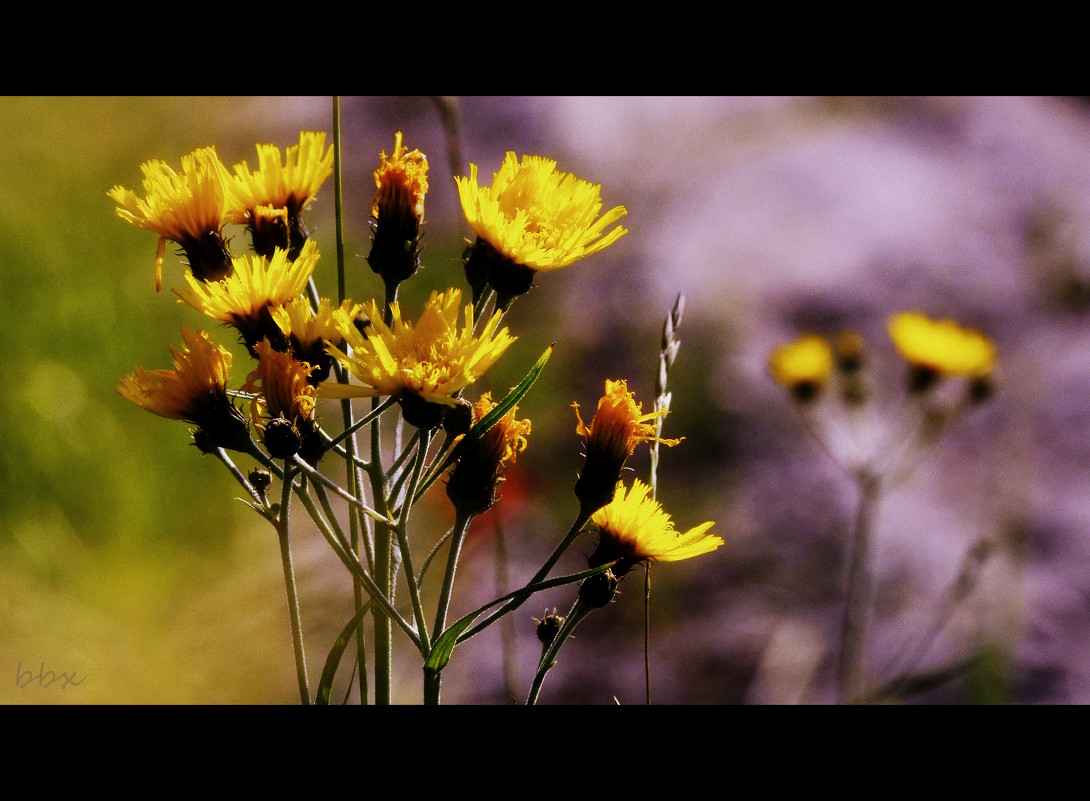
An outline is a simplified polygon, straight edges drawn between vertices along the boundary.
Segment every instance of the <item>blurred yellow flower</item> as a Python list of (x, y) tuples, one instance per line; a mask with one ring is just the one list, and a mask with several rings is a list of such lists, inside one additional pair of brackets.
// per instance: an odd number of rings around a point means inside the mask
[(599, 217), (603, 204), (600, 198), (601, 186), (557, 170), (557, 162), (545, 157), (524, 155), (519, 163), (514, 152), (508, 151), (489, 188), (478, 186), (478, 166), (471, 163), (469, 177), (455, 177), (462, 208), (468, 223), (478, 238), (475, 250), (480, 251), (482, 242), (495, 253), (475, 254), (482, 263), (475, 267), (467, 266), (467, 272), (476, 269), (499, 291), (514, 295), (528, 291), (535, 271), (561, 269), (616, 242), (628, 230), (618, 225), (607, 232), (606, 228), (627, 214), (624, 206), (615, 206)]
[(934, 320), (919, 312), (909, 311), (893, 315), (888, 322), (888, 331), (895, 346), (905, 361), (914, 367), (932, 371), (941, 375), (962, 376), (975, 379), (986, 378), (994, 371), (997, 360), (997, 348), (991, 339), (979, 331), (963, 327), (951, 320)]
[(244, 256), (233, 259), (233, 273), (225, 279), (214, 282), (200, 282), (187, 274), (188, 288), (171, 290), (184, 302), (203, 314), (236, 327), (242, 335), (243, 340), (252, 353), (255, 345), (267, 336), (276, 343), (286, 339), (271, 316), (271, 309), (287, 303), (304, 292), (319, 257), (316, 245), (313, 240), (307, 240), (297, 260), (289, 261), (287, 251), (278, 248), (271, 260), (261, 256)]
[(185, 253), (192, 273), (198, 280), (216, 280), (228, 274), (231, 268), (230, 254), (220, 231), (227, 221), (229, 198), (228, 184), (231, 178), (217, 157), (214, 147), (206, 147), (182, 157), (183, 172), (180, 176), (162, 160), (151, 160), (141, 165), (145, 199), (138, 198), (135, 192), (118, 185), (109, 190), (108, 195), (119, 205), (116, 211), (121, 218), (160, 235), (155, 257), (155, 278), (157, 291), (162, 289), (162, 267), (167, 242), (172, 241), (181, 246)]
[(122, 377), (117, 388), (118, 394), (146, 410), (164, 418), (184, 420), (195, 424), (219, 446), (243, 451), (250, 440), (244, 415), (231, 403), (227, 393), (227, 383), (233, 357), (228, 350), (213, 343), (204, 331), (182, 327), (181, 332), (184, 344), (180, 351), (168, 346), (174, 360), (174, 368), (148, 371), (138, 366), (132, 374)]
[(832, 348), (826, 338), (813, 334), (807, 334), (774, 349), (769, 359), (768, 367), (771, 375), (777, 382), (803, 400), (812, 398), (828, 379), (833, 369), (834, 363)]
[(464, 306), (462, 331), (458, 331), (458, 317), (461, 310), (461, 291), (454, 288), (442, 293), (433, 291), (416, 325), (402, 319), (397, 301), (390, 304), (391, 324), (385, 325), (380, 305), (373, 300), (364, 310), (369, 320), (361, 333), (353, 316), (341, 307), (333, 312), (339, 332), (353, 352), (351, 356), (333, 345), (328, 349), (364, 386), (326, 382), (320, 386), (320, 397), (340, 398), (390, 395), (399, 397), (414, 396), (425, 402), (450, 407), (455, 405), (454, 395), (476, 380), (493, 365), (515, 339), (506, 328), (497, 330), (502, 315), (496, 313), (477, 336), (473, 332), (473, 310), (471, 305)]
[(609, 502), (624, 464), (640, 443), (653, 441), (670, 446), (676, 445), (681, 439), (666, 439), (656, 436), (656, 421), (668, 413), (665, 409), (642, 413), (642, 404), (635, 401), (634, 394), (628, 390), (626, 381), (606, 379), (604, 394), (599, 401), (596, 412), (589, 427), (582, 420), (577, 402), (572, 404), (577, 417), (576, 433), (586, 439), (586, 460), (574, 490), (584, 504), (597, 508)]
[(679, 533), (659, 502), (650, 497), (650, 486), (635, 478), (632, 489), (626, 493), (624, 486), (619, 483), (613, 500), (593, 514), (591, 521), (600, 536), (598, 546), (589, 559), (590, 567), (596, 567), (621, 558), (621, 563), (612, 569), (615, 576), (622, 576), (637, 563), (679, 561), (714, 551), (725, 543), (723, 538), (706, 533), (714, 524), (711, 520)]

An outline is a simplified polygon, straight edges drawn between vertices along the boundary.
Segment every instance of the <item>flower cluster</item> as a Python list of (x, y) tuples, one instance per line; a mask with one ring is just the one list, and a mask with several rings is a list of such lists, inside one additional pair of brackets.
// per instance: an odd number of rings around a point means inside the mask
[[(143, 164), (143, 196), (117, 185), (108, 192), (121, 219), (159, 235), (154, 261), (156, 289), (161, 289), (166, 245), (177, 244), (187, 269), (174, 295), (196, 313), (234, 331), (253, 362), (242, 385), (230, 388), (231, 353), (202, 330), (181, 329), (185, 346), (174, 354), (174, 369), (135, 372), (120, 379), (117, 393), (151, 413), (192, 423), (197, 445), (222, 459), (281, 538), (302, 701), (310, 701), (288, 536), (290, 503), (296, 497), (368, 598), (376, 639), (399, 625), (425, 660), (425, 702), (439, 703), (439, 674), (459, 632), (445, 627), (462, 539), (474, 518), (493, 508), (506, 473), (528, 446), (532, 421), (518, 417), (518, 407), (552, 350), (551, 346), (518, 386), (496, 401), (489, 390), (467, 399), (517, 339), (502, 322), (513, 300), (531, 287), (536, 272), (562, 269), (613, 244), (628, 231), (615, 223), (627, 213), (622, 205), (602, 213), (601, 187), (559, 170), (552, 159), (507, 153), (490, 186), (480, 186), (476, 164), (467, 177), (453, 176), (467, 224), (477, 239), (465, 252), (463, 267), (473, 297), (465, 301), (459, 286), (433, 291), (412, 320), (397, 299), (399, 285), (419, 272), (429, 161), (397, 131), (391, 153), (381, 152), (370, 211), (371, 249), (366, 262), (383, 283), (382, 301), (344, 298), (344, 264), (337, 264), (340, 298), (322, 297), (316, 288), (321, 256), (304, 217), (339, 164), (324, 132), (305, 132), (284, 152), (272, 144), (257, 145), (257, 170), (242, 161), (229, 170), (210, 146), (184, 156), (180, 174), (158, 159)], [(621, 474), (639, 444), (675, 446), (680, 440), (659, 435), (668, 403), (645, 413), (624, 380), (608, 380), (589, 426), (575, 406), (576, 434), (585, 439), (585, 463), (573, 490), (580, 503), (577, 522), (539, 573), (494, 616), (503, 615), (534, 593), (561, 553), (589, 522), (600, 539), (591, 566), (611, 566), (606, 579), (614, 584), (636, 563), (682, 560), (715, 550), (723, 540), (709, 535), (710, 521), (680, 534), (640, 480), (627, 492)], [(431, 632), (424, 614), (420, 586), (435, 550), (417, 573), (406, 526), (411, 507), (442, 476), (454, 516), (447, 561)], [(329, 493), (348, 501), (354, 532), (364, 532), (367, 565), (342, 530)], [(340, 402), (343, 430), (327, 435), (318, 414), (321, 401)], [(387, 411), (396, 416), (393, 459), (386, 463), (382, 427)], [(326, 474), (330, 453), (344, 458), (349, 480), (344, 488)], [(413, 622), (405, 621), (394, 601), (399, 582), (408, 585)], [(554, 611), (549, 647), (558, 648), (571, 630)], [(371, 459), (360, 459), (354, 432), (371, 425)], [(240, 226), (252, 252), (233, 254), (230, 226)], [(260, 462), (246, 476), (225, 451), (238, 451)], [(389, 655), (376, 648), (375, 673), (389, 675)], [(352, 400), (371, 399), (370, 411), (357, 419)], [(281, 481), (280, 504), (270, 501), (273, 478)], [(402, 442), (402, 423), (416, 430)], [(376, 686), (376, 702), (389, 701)], [(315, 697), (328, 698), (327, 685)]]

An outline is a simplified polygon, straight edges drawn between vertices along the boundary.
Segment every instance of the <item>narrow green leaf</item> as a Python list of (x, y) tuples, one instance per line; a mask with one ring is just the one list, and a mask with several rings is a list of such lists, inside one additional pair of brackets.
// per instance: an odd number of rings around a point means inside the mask
[(556, 343), (549, 346), (520, 383), (486, 415), (466, 433), (438, 467), (431, 470), (413, 497), (414, 505), (442, 473), (448, 467), (453, 463), (470, 444), (478, 440), (524, 397), (534, 383), (550, 357)]
[(315, 701), (316, 705), (328, 705), (333, 681), (344, 651), (355, 635), (356, 630), (360, 622), (370, 609), (372, 602), (370, 600), (363, 604), (359, 611), (344, 628), (338, 637), (328, 655), (318, 687)]

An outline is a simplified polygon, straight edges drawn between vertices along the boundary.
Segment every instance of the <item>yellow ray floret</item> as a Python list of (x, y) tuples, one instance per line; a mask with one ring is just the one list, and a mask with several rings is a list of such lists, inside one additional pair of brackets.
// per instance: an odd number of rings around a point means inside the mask
[[(477, 450), (490, 454), (496, 463), (501, 466), (515, 462), (517, 454), (525, 450), (528, 444), (527, 438), (531, 430), (530, 419), (516, 420), (517, 405), (512, 408), (490, 428), (477, 444)], [(472, 413), (472, 424), (476, 424), (495, 408), (498, 403), (492, 402), (491, 392), (485, 392), (474, 406)]]
[(301, 132), (298, 144), (287, 148), (282, 162), (279, 148), (271, 144), (257, 145), (259, 168), (252, 172), (245, 160), (234, 166), (235, 175), (230, 184), (231, 194), (230, 216), (233, 222), (245, 223), (257, 207), (288, 208), (291, 214), (297, 214), (307, 208), (323, 183), (332, 174), (334, 159), (333, 145), (325, 150), (326, 132)]
[(187, 274), (188, 288), (172, 290), (181, 300), (200, 312), (214, 319), (237, 325), (241, 322), (252, 321), (259, 317), (264, 309), (282, 305), (303, 293), (314, 270), (319, 256), (315, 242), (309, 239), (304, 245), (298, 259), (288, 261), (286, 250), (277, 249), (272, 259), (256, 256), (244, 256), (233, 259), (234, 271), (228, 278), (212, 282), (202, 282)]
[[(461, 307), (461, 291), (453, 288), (443, 293), (433, 291), (416, 325), (402, 319), (398, 302), (390, 303), (391, 325), (384, 323), (380, 305), (373, 301), (363, 309), (370, 321), (362, 334), (354, 320), (344, 309), (333, 310), (340, 334), (351, 348), (352, 356), (332, 346), (328, 349), (364, 386), (328, 383), (321, 384), (320, 396), (334, 398), (413, 394), (425, 401), (450, 406), (456, 405), (452, 395), (475, 381), (494, 364), (515, 338), (504, 328), (497, 331), (502, 314), (496, 313), (476, 336), (473, 332), (473, 309), (471, 304)], [(462, 330), (458, 330), (459, 311), (463, 319)]]
[(670, 446), (676, 445), (681, 439), (664, 439), (656, 436), (655, 421), (669, 413), (666, 409), (642, 413), (642, 404), (635, 401), (633, 392), (628, 391), (626, 380), (612, 380), (606, 379), (604, 394), (599, 401), (596, 412), (589, 427), (582, 421), (577, 403), (572, 404), (577, 417), (576, 433), (584, 437), (588, 446), (588, 454), (592, 451), (603, 451), (623, 460), (632, 455), (638, 443), (653, 441)]
[(193, 331), (184, 326), (181, 330), (184, 344), (180, 351), (168, 346), (174, 360), (174, 368), (147, 371), (138, 366), (134, 373), (121, 378), (117, 393), (148, 411), (165, 418), (201, 423), (209, 410), (227, 403), (227, 382), (233, 358), (229, 351), (217, 345), (201, 330)]
[(994, 371), (997, 360), (997, 348), (991, 339), (979, 331), (963, 327), (951, 320), (934, 320), (919, 312), (909, 311), (893, 315), (888, 322), (888, 331), (895, 346), (901, 355), (909, 364), (932, 370), (944, 375), (985, 378)]
[[(294, 338), (304, 349), (320, 342), (329, 343), (336, 342), (341, 339), (331, 302), (328, 298), (321, 298), (317, 311), (313, 310), (309, 299), (302, 294), (280, 306), (271, 309), (272, 318), (284, 334)], [(349, 299), (342, 302), (340, 308), (349, 319), (353, 319), (362, 309), (362, 305)]]
[(251, 420), (260, 431), (264, 429), (263, 418), (275, 419), (282, 416), (293, 423), (313, 418), (315, 410), (316, 389), (306, 381), (312, 368), (308, 364), (298, 361), (285, 353), (274, 350), (267, 339), (255, 345), (255, 353), (259, 360), (258, 367), (249, 374), (243, 390), (258, 393), (251, 402)]
[(134, 191), (115, 185), (107, 194), (119, 205), (116, 211), (121, 218), (160, 235), (155, 260), (156, 290), (162, 287), (162, 265), (168, 240), (178, 243), (199, 239), (209, 231), (218, 232), (226, 221), (229, 196), (227, 186), (231, 178), (217, 156), (213, 146), (196, 150), (182, 158), (182, 175), (178, 174), (162, 160), (150, 160), (141, 166), (145, 199), (140, 199)]
[(650, 486), (636, 479), (631, 490), (626, 494), (623, 484), (618, 484), (614, 498), (610, 503), (593, 514), (592, 523), (598, 528), (601, 541), (598, 548), (609, 559), (622, 558), (633, 561), (664, 562), (679, 561), (714, 551), (725, 543), (723, 539), (706, 533), (714, 524), (711, 520), (683, 532), (676, 531), (670, 517), (656, 500), (650, 497)]
[(477, 235), (510, 260), (538, 271), (563, 268), (616, 242), (627, 230), (620, 226), (604, 230), (628, 213), (622, 205), (614, 207), (601, 216), (600, 186), (557, 170), (557, 161), (537, 156), (523, 156), (519, 163), (514, 152), (507, 152), (500, 170), (495, 173), (490, 187), (478, 186), (478, 167), (471, 163), (469, 177), (456, 177), (461, 204), (469, 225)]
[(832, 348), (824, 337), (814, 334), (807, 334), (774, 349), (769, 359), (769, 371), (774, 380), (789, 390), (796, 390), (807, 384), (815, 389), (820, 388), (830, 376), (834, 363)]
[(402, 144), (403, 134), (399, 130), (395, 136), (395, 145), (392, 155), (388, 158), (384, 150), (380, 153), (381, 164), (374, 174), (377, 190), (373, 200), (371, 212), (376, 219), (380, 219), (380, 205), (398, 206), (401, 199), (405, 206), (410, 209), (417, 220), (422, 221), (424, 216), (424, 202), (428, 187), (427, 177), (428, 165), (426, 156), (418, 149), (410, 151)]

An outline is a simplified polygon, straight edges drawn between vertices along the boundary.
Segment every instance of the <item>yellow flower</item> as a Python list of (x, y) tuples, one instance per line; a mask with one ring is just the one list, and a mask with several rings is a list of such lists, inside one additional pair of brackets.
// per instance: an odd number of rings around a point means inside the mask
[(910, 366), (941, 375), (967, 377), (973, 379), (987, 378), (994, 371), (997, 360), (997, 350), (993, 341), (981, 332), (963, 327), (951, 320), (932, 320), (920, 312), (909, 311), (893, 315), (888, 322), (888, 330), (895, 347)]
[(334, 159), (333, 146), (325, 150), (326, 132), (301, 132), (298, 144), (287, 148), (282, 162), (279, 148), (271, 144), (257, 145), (259, 169), (252, 172), (245, 160), (235, 166), (228, 215), (231, 221), (250, 226), (255, 252), (270, 258), (275, 247), (283, 247), (295, 255), (309, 235), (300, 216), (311, 204), (324, 181), (332, 174)]
[(219, 160), (213, 147), (198, 149), (182, 159), (183, 173), (179, 175), (162, 160), (150, 160), (141, 166), (145, 199), (141, 200), (134, 191), (115, 185), (107, 194), (119, 205), (116, 211), (121, 218), (160, 235), (155, 260), (156, 291), (162, 289), (162, 267), (167, 241), (173, 241), (182, 247), (194, 276), (200, 280), (216, 280), (228, 274), (231, 268), (230, 254), (220, 231), (227, 220), (230, 176)]
[[(343, 339), (337, 327), (330, 300), (325, 298), (321, 299), (317, 311), (313, 311), (309, 300), (305, 295), (299, 295), (283, 305), (270, 308), (272, 319), (287, 338), (292, 355), (299, 361), (307, 362), (313, 368), (308, 380), (315, 386), (328, 377), (332, 364), (332, 358), (326, 350), (328, 344), (339, 344)], [(362, 309), (362, 305), (346, 299), (340, 307), (351, 320)]]
[(244, 391), (259, 393), (251, 402), (251, 419), (260, 430), (264, 429), (262, 418), (284, 417), (292, 421), (308, 420), (314, 417), (316, 389), (306, 381), (311, 369), (309, 365), (299, 361), (287, 354), (273, 349), (267, 338), (255, 345), (255, 354), (259, 361), (258, 365), (248, 376)]
[(465, 266), (472, 285), (490, 283), (499, 292), (514, 296), (529, 290), (536, 271), (561, 269), (614, 243), (628, 231), (621, 226), (605, 229), (628, 213), (622, 205), (614, 207), (601, 216), (600, 186), (557, 170), (557, 161), (537, 156), (523, 156), (520, 163), (509, 150), (499, 171), (495, 173), (490, 187), (479, 187), (477, 166), (471, 163), (469, 177), (456, 177), (462, 209), (477, 240)]
[(383, 278), (385, 283), (395, 285), (413, 275), (419, 267), (419, 242), (424, 213), (424, 200), (428, 188), (427, 177), (428, 165), (426, 157), (417, 149), (410, 151), (402, 143), (402, 132), (396, 132), (393, 155), (388, 158), (384, 150), (381, 154), (381, 164), (374, 174), (377, 190), (373, 200), (371, 212), (374, 218), (372, 248), (367, 260), (371, 269)]
[(582, 420), (576, 403), (572, 404), (577, 416), (576, 433), (586, 438), (586, 461), (575, 487), (577, 497), (590, 509), (597, 509), (612, 500), (615, 485), (626, 460), (640, 443), (653, 441), (670, 446), (676, 445), (681, 439), (666, 439), (656, 436), (656, 421), (668, 413), (665, 409), (642, 413), (642, 404), (635, 402), (634, 393), (628, 391), (626, 380), (607, 380), (605, 384), (605, 393), (599, 401), (596, 412), (589, 427)]
[(650, 497), (650, 486), (635, 478), (632, 489), (626, 494), (623, 484), (618, 484), (614, 499), (607, 505), (595, 512), (591, 519), (599, 534), (599, 542), (595, 551), (588, 560), (592, 568), (620, 559), (621, 563), (612, 569), (615, 576), (621, 577), (638, 562), (666, 562), (683, 560), (714, 551), (725, 543), (723, 539), (706, 533), (714, 524), (711, 520), (683, 532), (676, 531), (669, 515), (663, 510), (661, 504)]
[[(490, 509), (495, 500), (495, 489), (502, 480), (502, 472), (527, 446), (527, 438), (531, 429), (531, 420), (516, 420), (517, 406), (514, 406), (487, 431), (482, 438), (474, 442), (460, 455), (447, 483), (447, 493), (457, 510), (463, 514), (479, 514)], [(491, 393), (485, 393), (473, 407), (471, 415), (471, 425), (476, 424), (498, 405), (491, 400)]]
[(200, 282), (187, 275), (188, 289), (172, 289), (181, 300), (200, 312), (237, 328), (252, 354), (257, 343), (267, 336), (276, 344), (283, 344), (285, 338), (271, 316), (271, 310), (288, 302), (304, 292), (319, 256), (314, 240), (307, 240), (297, 260), (289, 261), (287, 251), (278, 248), (271, 259), (260, 256), (244, 256), (233, 259), (233, 273), (225, 279), (214, 282)]
[(432, 292), (416, 325), (403, 320), (397, 301), (390, 304), (391, 324), (385, 325), (379, 305), (374, 301), (364, 309), (369, 320), (364, 333), (358, 329), (352, 316), (343, 309), (333, 310), (338, 328), (352, 352), (351, 357), (334, 345), (328, 349), (364, 386), (328, 383), (321, 384), (320, 396), (334, 398), (394, 395), (402, 402), (403, 413), (410, 414), (405, 402), (411, 406), (417, 401), (450, 409), (456, 402), (454, 395), (476, 380), (494, 364), (515, 338), (504, 328), (497, 331), (502, 314), (496, 313), (476, 337), (473, 332), (473, 309), (471, 304), (464, 307), (462, 331), (458, 331), (459, 312), (461, 308), (461, 292), (454, 288), (442, 293)]
[(774, 349), (770, 357), (768, 366), (771, 375), (781, 385), (792, 392), (798, 400), (804, 401), (812, 399), (827, 381), (833, 369), (834, 363), (832, 348), (826, 338), (813, 334), (809, 334)]
[[(258, 365), (248, 376), (244, 390), (257, 393), (251, 402), (250, 415), (255, 427), (261, 434), (270, 454), (277, 458), (287, 458), (298, 452), (309, 437), (316, 446), (317, 427), (315, 420), (316, 388), (307, 380), (312, 369), (309, 365), (273, 348), (267, 338), (255, 345), (255, 354), (259, 361)], [(317, 460), (311, 459), (304, 452), (304, 458), (313, 463)]]
[(403, 134), (399, 130), (395, 135), (395, 144), (392, 155), (388, 158), (384, 150), (380, 155), (381, 164), (374, 174), (377, 190), (373, 200), (371, 214), (380, 221), (383, 216), (383, 209), (408, 209), (419, 223), (423, 221), (425, 196), (428, 188), (427, 177), (428, 165), (426, 157), (419, 149), (410, 150), (402, 144)]
[(134, 373), (121, 378), (117, 393), (148, 411), (165, 418), (183, 420), (194, 423), (216, 446), (244, 450), (249, 442), (249, 434), (244, 415), (230, 402), (226, 388), (232, 361), (231, 352), (214, 344), (204, 332), (183, 327), (181, 333), (185, 344), (180, 351), (168, 347), (174, 359), (174, 368), (148, 371), (138, 366)]

